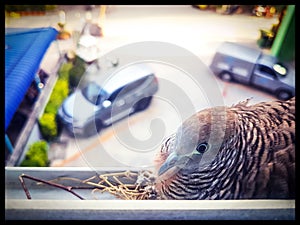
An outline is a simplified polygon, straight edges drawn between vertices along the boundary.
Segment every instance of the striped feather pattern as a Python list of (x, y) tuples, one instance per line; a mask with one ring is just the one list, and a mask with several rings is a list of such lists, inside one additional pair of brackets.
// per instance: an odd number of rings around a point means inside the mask
[[(209, 165), (204, 168), (194, 169), (192, 172), (190, 169), (183, 167), (167, 179), (157, 179), (156, 187), (159, 194), (160, 199), (272, 199), (286, 199), (295, 198), (295, 97), (287, 101), (262, 102), (251, 106), (247, 106), (248, 101), (246, 101), (225, 109), (227, 116), (225, 135), (217, 154)], [(172, 151), (184, 152), (183, 148), (190, 145), (184, 141), (180, 147), (174, 146), (177, 138), (175, 133), (162, 144), (161, 152), (164, 161)], [(201, 124), (205, 124), (204, 129), (208, 129), (213, 128), (210, 123), (214, 121), (211, 111), (203, 110), (193, 116), (198, 118)], [(189, 126), (192, 127), (191, 123), (187, 122), (182, 125), (185, 132), (181, 135), (184, 140), (189, 140), (188, 136), (183, 135), (190, 135)], [(202, 139), (205, 132), (199, 131), (199, 139)], [(210, 130), (210, 139), (214, 134), (214, 130)], [(173, 145), (173, 149), (169, 148)]]

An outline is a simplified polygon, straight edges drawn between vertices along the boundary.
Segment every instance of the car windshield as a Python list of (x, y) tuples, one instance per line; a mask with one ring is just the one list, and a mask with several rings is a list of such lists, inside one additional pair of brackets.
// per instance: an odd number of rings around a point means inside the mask
[(98, 85), (96, 83), (92, 82), (93, 83), (90, 83), (85, 87), (82, 89), (82, 93), (85, 98), (90, 102), (93, 104), (97, 105), (103, 100), (105, 95), (105, 91)]

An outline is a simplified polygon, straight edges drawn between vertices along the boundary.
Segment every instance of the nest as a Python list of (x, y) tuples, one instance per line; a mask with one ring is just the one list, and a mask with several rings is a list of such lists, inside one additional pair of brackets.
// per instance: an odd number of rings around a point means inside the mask
[[(92, 189), (92, 193), (95, 199), (96, 193), (108, 192), (113, 195), (120, 199), (127, 200), (137, 200), (158, 199), (157, 192), (154, 185), (155, 178), (152, 172), (144, 170), (136, 172), (134, 171), (129, 171), (110, 173), (98, 175), (98, 174), (91, 177), (87, 179), (83, 180), (77, 178), (69, 177), (61, 177), (48, 181), (28, 175), (24, 174), (20, 175), (19, 179), (24, 190), (26, 195), (27, 199), (31, 199), (31, 196), (27, 187), (26, 186), (24, 179), (25, 178), (35, 181), (37, 181), (39, 185), (44, 184), (59, 188), (69, 192), (79, 198), (83, 200), (85, 199), (73, 190), (78, 189)], [(62, 182), (64, 181), (71, 181), (83, 186), (77, 186), (63, 185)]]

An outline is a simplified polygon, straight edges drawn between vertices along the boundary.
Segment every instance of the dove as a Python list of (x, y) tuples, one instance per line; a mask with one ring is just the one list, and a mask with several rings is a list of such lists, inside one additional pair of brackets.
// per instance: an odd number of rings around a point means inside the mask
[(279, 100), (267, 101), (249, 105), (249, 99), (230, 106), (218, 106), (204, 109), (196, 113), (184, 121), (179, 127), (175, 133), (165, 139), (155, 160), (156, 170), (155, 187), (160, 199), (202, 199), (212, 200), (235, 199), (295, 199), (295, 97), (285, 101)]

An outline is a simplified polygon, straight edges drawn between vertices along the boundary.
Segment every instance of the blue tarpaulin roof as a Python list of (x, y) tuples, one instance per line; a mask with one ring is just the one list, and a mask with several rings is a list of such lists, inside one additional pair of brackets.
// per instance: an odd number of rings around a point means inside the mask
[(54, 28), (49, 27), (45, 28), (23, 29), (11, 28), (13, 29), (6, 29), (5, 40), (5, 132), (14, 114), (18, 108), (31, 84), (34, 79), (35, 75), (38, 70), (43, 57), (52, 41), (56, 39), (57, 32)]

